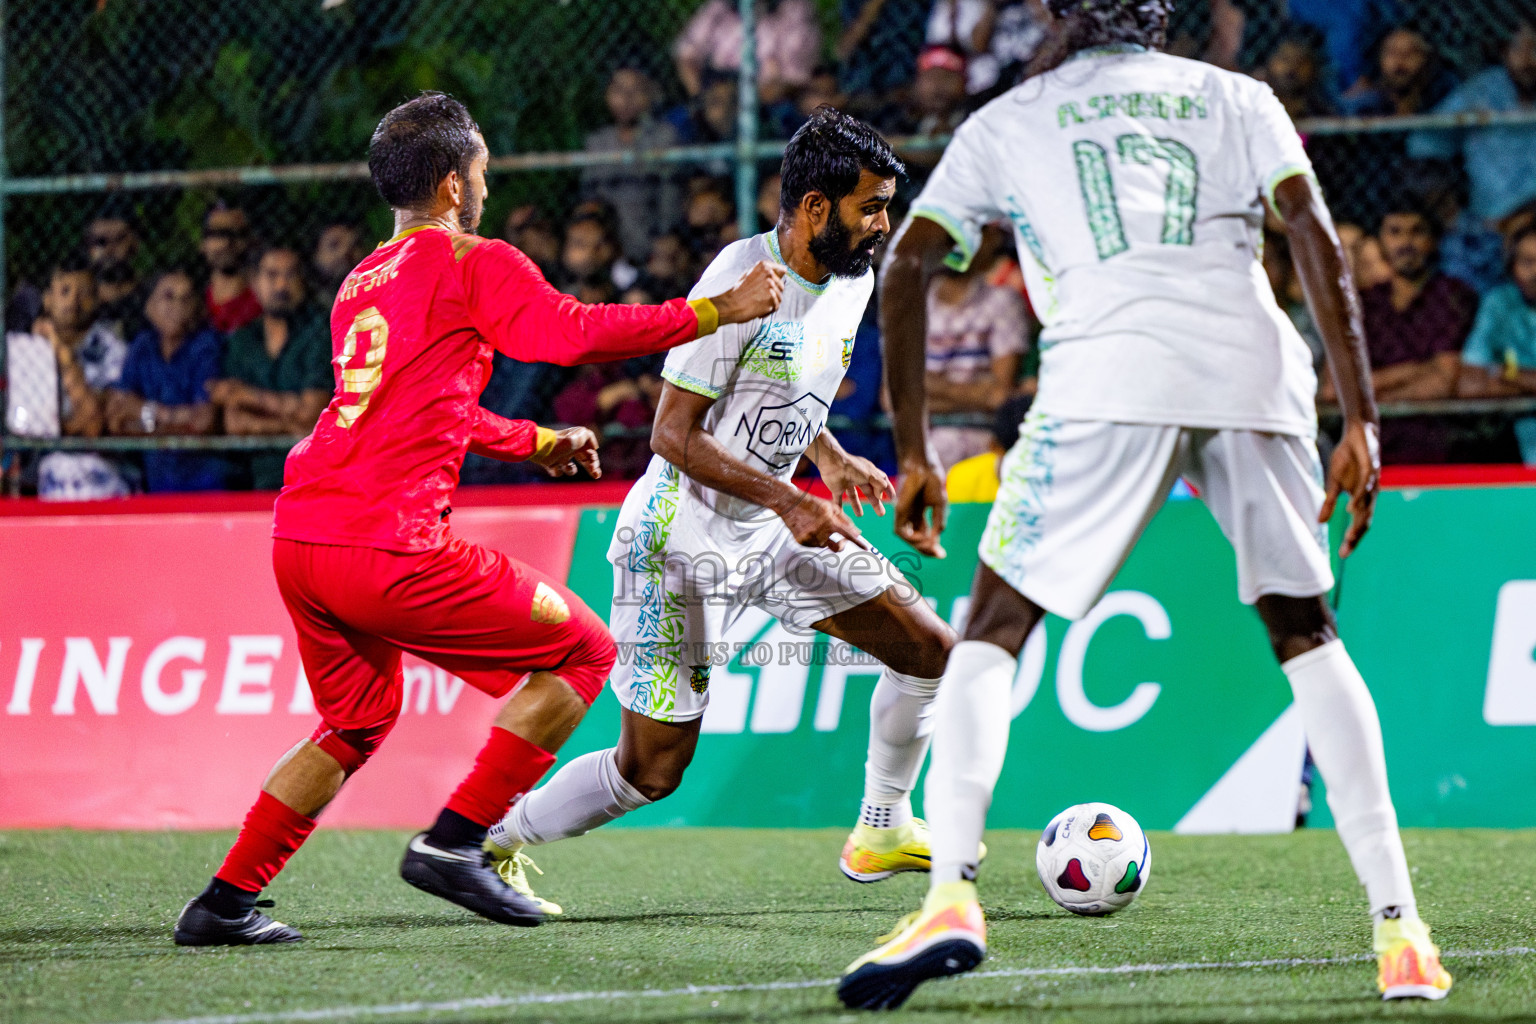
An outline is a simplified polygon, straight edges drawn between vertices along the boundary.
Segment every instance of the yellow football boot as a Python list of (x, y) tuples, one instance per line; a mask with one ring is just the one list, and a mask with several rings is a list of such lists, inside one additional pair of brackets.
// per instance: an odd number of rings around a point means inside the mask
[(1413, 998), (1435, 1000), (1444, 999), (1452, 984), (1453, 978), (1441, 965), (1438, 948), (1431, 941), (1428, 927), (1416, 917), (1411, 919), (1387, 919), (1375, 924), (1375, 947), (1379, 965), (1378, 986), (1384, 1000), (1406, 999)]
[[(862, 883), (878, 882), (901, 872), (928, 872), (931, 865), (929, 833), (927, 823), (917, 817), (900, 826), (883, 829), (860, 824), (853, 829), (845, 843), (840, 858), (840, 868), (849, 879)], [(986, 858), (986, 845), (981, 843), (978, 860)]]
[(900, 1006), (920, 983), (929, 979), (953, 975), (974, 969), (986, 956), (985, 924), (974, 883), (959, 881), (931, 888), (920, 910), (902, 919), (886, 943), (852, 963), (845, 971), (838, 988), (839, 999), (849, 1008), (892, 1009)]
[(541, 875), (542, 871), (523, 850), (523, 844), (519, 843), (510, 849), (504, 848), (487, 838), (482, 845), (490, 863), (504, 882), (515, 891), (533, 901), (547, 915), (559, 915), (564, 912), (561, 906), (536, 894), (532, 889), (526, 873), (527, 868)]

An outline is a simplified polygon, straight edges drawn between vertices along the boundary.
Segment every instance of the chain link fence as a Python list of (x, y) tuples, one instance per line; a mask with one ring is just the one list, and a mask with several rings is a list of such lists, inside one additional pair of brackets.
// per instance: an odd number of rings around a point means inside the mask
[[(388, 236), (391, 223), (361, 164), (371, 130), (385, 110), (427, 88), (463, 98), (480, 123), (494, 159), (483, 233), (506, 236), (529, 252), (557, 283), (589, 299), (663, 299), (683, 291), (723, 242), (766, 225), (774, 206), (772, 171), (783, 139), (821, 101), (851, 109), (903, 140), (914, 174), (899, 198), (908, 201), (964, 111), (1011, 85), (1044, 36), (1041, 0), (487, 0), (272, 0), (257, 5), (201, 0), (2, 0), (3, 155), (0, 165), (7, 329), (30, 331), (52, 268), (82, 249), (93, 224), (125, 224), (138, 242), (115, 273), (141, 280), (172, 266), (204, 273), (200, 250), (205, 214), (217, 202), (245, 212), (251, 246), (285, 244), (309, 259), (328, 224), (355, 225), (363, 249)], [(1532, 0), (1200, 0), (1176, 5), (1170, 50), (1254, 73), (1274, 84), (1304, 133), (1337, 216), (1366, 230), (1404, 187), (1426, 195), (1452, 225), (1481, 200), (1448, 118), (1424, 117), (1455, 87), (1497, 66), (1516, 26), (1536, 19)], [(501, 412), (550, 418), (571, 374), (523, 377), (498, 365)], [(1494, 220), (1518, 211), (1520, 196), (1466, 230), (1469, 266), (1493, 280), (1503, 273)], [(1407, 89), (1380, 73), (1395, 30), (1405, 27), (1422, 43), (1429, 65)], [(572, 247), (595, 227), (612, 252), (595, 271)], [(1535, 131), (1530, 105), (1503, 116), (1513, 137)], [(608, 420), (614, 433), (644, 433), (643, 421)], [(628, 377), (615, 372), (593, 394)]]

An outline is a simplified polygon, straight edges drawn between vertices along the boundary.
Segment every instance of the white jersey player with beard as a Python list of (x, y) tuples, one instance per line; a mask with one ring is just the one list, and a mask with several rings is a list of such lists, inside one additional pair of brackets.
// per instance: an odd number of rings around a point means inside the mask
[(890, 228), (886, 210), (902, 165), (879, 135), (856, 119), (824, 107), (790, 140), (783, 164), (783, 208), (774, 230), (728, 245), (707, 269), (694, 292), (706, 295), (718, 280), (736, 280), (740, 268), (768, 259), (786, 267), (782, 304), (767, 318), (721, 329), (670, 352), (651, 442), (656, 455), (623, 504), (608, 553), (615, 585), (610, 625), (620, 651), (610, 681), (622, 709), (618, 744), (572, 760), (491, 829), (487, 849), (510, 884), (526, 890), (522, 848), (582, 834), (673, 792), (692, 758), (708, 700), (712, 670), (732, 657), (729, 632), (747, 609), (766, 610), (795, 634), (818, 630), (860, 649), (884, 664), (872, 696), (864, 798), (839, 862), (844, 875), (863, 883), (929, 867), (926, 825), (911, 814), (910, 794), (927, 750), (932, 708), (953, 635), (905, 578), (866, 541), (837, 505), (801, 493), (790, 481), (803, 456), (816, 462), (836, 501), (870, 499), (882, 514), (891, 481), (872, 463), (844, 452), (825, 428), (874, 285), (869, 262)]

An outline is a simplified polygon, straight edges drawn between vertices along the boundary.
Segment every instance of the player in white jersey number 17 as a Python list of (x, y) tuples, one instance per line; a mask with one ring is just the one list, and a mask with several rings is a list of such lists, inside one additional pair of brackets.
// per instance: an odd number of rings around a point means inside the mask
[[(1039, 395), (1003, 465), (1003, 481), (983, 536), (967, 625), (950, 658), (938, 703), (926, 797), (933, 859), (928, 898), (885, 944), (850, 964), (838, 989), (845, 1005), (869, 1008), (897, 1007), (924, 980), (971, 970), (987, 953), (975, 852), (1007, 748), (1011, 686), (1025, 641), (1047, 611), (1077, 620), (1096, 604), (1178, 476), (1190, 479), (1236, 550), (1241, 599), (1256, 606), (1292, 691), (1344, 845), (1370, 902), (1382, 997), (1439, 999), (1452, 985), (1417, 908), (1387, 782), (1380, 726), (1370, 692), (1343, 646), (1324, 595), (1333, 584), (1324, 530), (1340, 494), (1348, 493), (1351, 521), (1339, 553), (1347, 558), (1368, 528), (1378, 484), (1377, 416), (1354, 285), (1301, 141), (1269, 88), (1251, 79), (1163, 54), (1171, 0), (1047, 0), (1052, 31), (1023, 83), (976, 113), (959, 129), (896, 239), (884, 269), (880, 314), (902, 479), (896, 528), (915, 548), (933, 553), (943, 524), (943, 477), (926, 457), (924, 382), (925, 285), (952, 250), (968, 259), (982, 223), (1010, 220), (1043, 329)], [(1282, 219), (1314, 319), (1323, 337), (1346, 422), (1325, 492), (1315, 446), (1314, 376), (1303, 344), (1270, 295), (1259, 262), (1265, 206)]]
[[(694, 755), (709, 694), (711, 670), (721, 667), (729, 630), (748, 612), (773, 615), (791, 632), (813, 630), (844, 641), (884, 664), (873, 695), (863, 806), (839, 864), (854, 881), (878, 881), (900, 871), (928, 870), (927, 828), (911, 815), (910, 794), (928, 747), (931, 710), (954, 635), (908, 580), (867, 543), (840, 505), (870, 503), (881, 515), (895, 489), (875, 464), (846, 452), (826, 428), (826, 416), (851, 358), (854, 336), (873, 290), (872, 259), (891, 228), (886, 211), (903, 165), (876, 131), (854, 118), (823, 107), (791, 139), (784, 155), (780, 219), (774, 230), (728, 245), (706, 271), (698, 288), (764, 257), (787, 266), (784, 299), (772, 316), (716, 332), (669, 353), (653, 432), (651, 465), (624, 502), (609, 552), (616, 580), (610, 627), (621, 650), (610, 684), (622, 708), (618, 745), (577, 757), (517, 804), (490, 833), (486, 849), (511, 884), (527, 889), (522, 849), (581, 834), (673, 793)], [(816, 463), (834, 501), (803, 493), (790, 479), (802, 455)]]

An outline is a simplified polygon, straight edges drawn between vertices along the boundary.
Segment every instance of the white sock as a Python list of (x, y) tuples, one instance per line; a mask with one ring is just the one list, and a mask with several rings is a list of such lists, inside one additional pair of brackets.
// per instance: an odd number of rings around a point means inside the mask
[(865, 773), (865, 787), (858, 823), (877, 828), (894, 828), (906, 824), (912, 817), (910, 796), (928, 749), (933, 727), (933, 709), (941, 680), (904, 675), (886, 667), (875, 687), (870, 706), (870, 731)]
[(1387, 915), (1416, 919), (1415, 898), (1388, 786), (1381, 731), (1373, 697), (1340, 640), (1335, 640), (1284, 663), (1314, 759), (1327, 787), (1327, 797), (1337, 830), (1359, 879), (1366, 889), (1372, 913), (1379, 919)]
[(584, 834), (650, 802), (621, 776), (617, 767), (615, 749), (609, 748), (580, 756), (567, 763), (545, 783), (516, 802), (507, 815), (489, 830), (488, 837), (501, 846), (510, 849), (520, 843), (538, 845)]
[(931, 835), (931, 886), (975, 878), (980, 843), (993, 793), (1006, 753), (1011, 715), (1011, 688), (1018, 669), (1017, 660), (1000, 647), (980, 641), (961, 641), (952, 650), (937, 702), (932, 761), (927, 778), (925, 804)]

